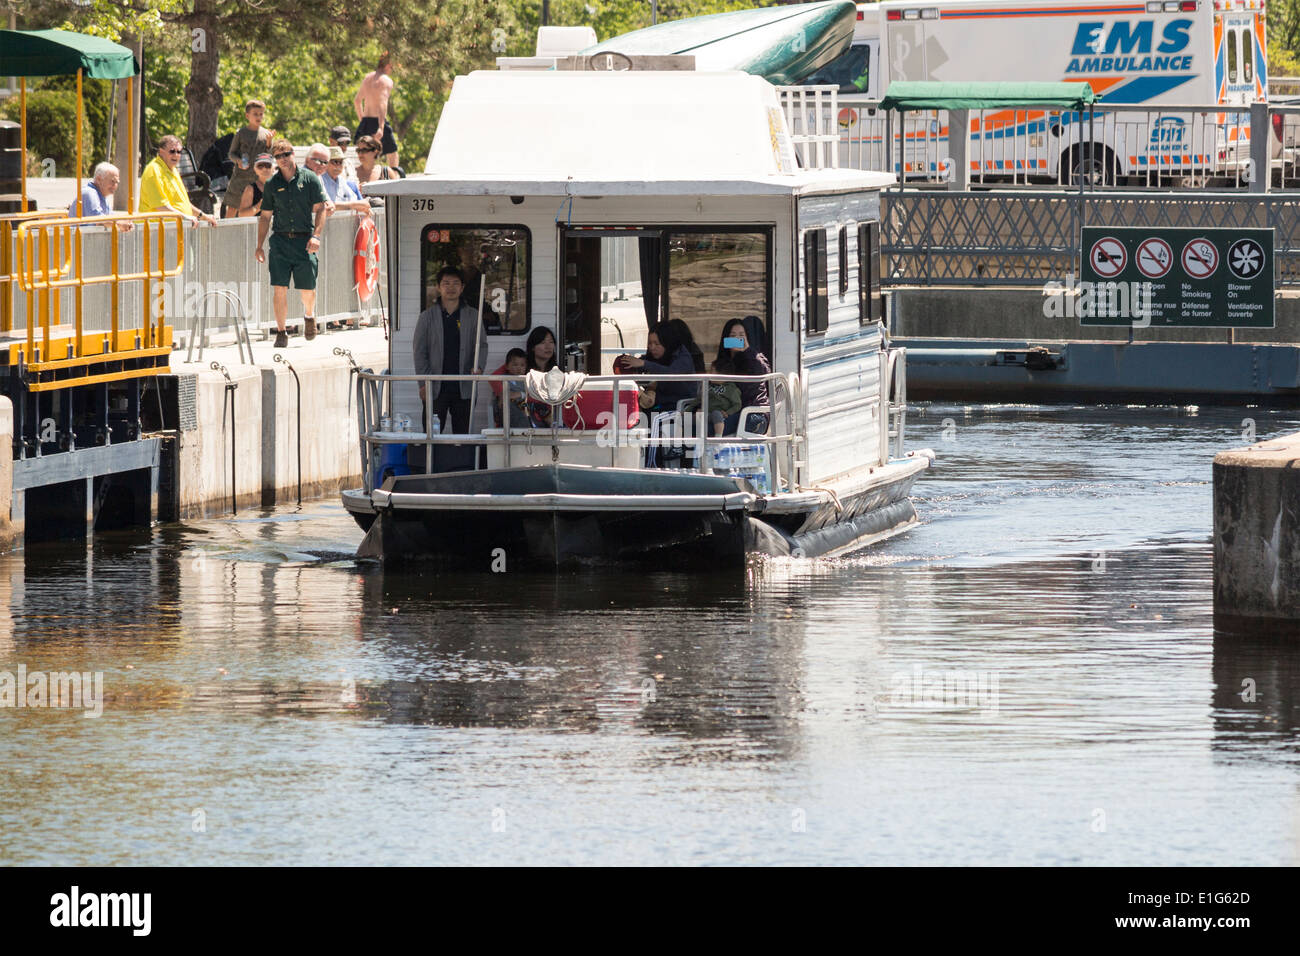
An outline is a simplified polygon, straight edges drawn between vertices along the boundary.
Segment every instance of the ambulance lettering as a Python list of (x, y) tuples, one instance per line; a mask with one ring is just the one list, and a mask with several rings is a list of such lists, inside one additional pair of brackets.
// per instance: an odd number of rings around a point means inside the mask
[(1184, 146), (1186, 125), (1183, 119), (1175, 117), (1163, 117), (1152, 125), (1149, 142), (1148, 153), (1159, 153), (1163, 152), (1182, 153)]
[(1148, 20), (1134, 22), (1118, 21), (1108, 24), (1102, 21), (1080, 22), (1071, 49), (1071, 59), (1064, 73), (1161, 72), (1191, 70), (1192, 56), (1174, 56), (1189, 46), (1192, 21), (1186, 18), (1166, 22), (1161, 30), (1159, 42), (1155, 42), (1155, 22)]

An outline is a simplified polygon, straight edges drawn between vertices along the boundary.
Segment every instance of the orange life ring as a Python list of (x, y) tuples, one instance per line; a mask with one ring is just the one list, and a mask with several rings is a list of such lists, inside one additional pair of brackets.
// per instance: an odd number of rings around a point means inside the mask
[(354, 247), (353, 271), (355, 288), (361, 302), (366, 302), (373, 296), (378, 287), (379, 273), (379, 235), (372, 219), (368, 217), (363, 217), (357, 230)]

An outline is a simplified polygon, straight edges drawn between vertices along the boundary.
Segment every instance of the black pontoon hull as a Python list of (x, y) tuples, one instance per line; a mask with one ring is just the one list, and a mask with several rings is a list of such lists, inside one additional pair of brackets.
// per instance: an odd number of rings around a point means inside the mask
[(836, 500), (833, 507), (810, 499), (806, 507), (777, 511), (773, 498), (758, 498), (734, 478), (685, 472), (558, 465), (395, 477), (370, 496), (351, 491), (343, 496), (348, 509), (367, 532), (357, 555), (392, 562), (431, 561), (470, 570), (497, 570), (638, 561), (740, 565), (748, 554), (815, 556), (852, 549), (898, 532), (916, 522), (916, 511), (907, 495), (920, 468), (878, 483), (847, 500)]

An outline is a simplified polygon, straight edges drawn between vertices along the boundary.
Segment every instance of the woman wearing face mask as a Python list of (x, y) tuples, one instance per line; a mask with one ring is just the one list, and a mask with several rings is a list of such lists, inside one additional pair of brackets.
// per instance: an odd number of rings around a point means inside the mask
[[(748, 341), (744, 320), (736, 318), (727, 322), (723, 330), (715, 363), (717, 373), (731, 375), (765, 375), (771, 372), (770, 364), (765, 356)], [(741, 407), (769, 405), (769, 395), (766, 381), (737, 383), (741, 399)], [(765, 414), (749, 413), (746, 429), (751, 432), (766, 432), (769, 417)], [(724, 434), (731, 435), (736, 433), (740, 414), (739, 409), (727, 417), (724, 424)]]

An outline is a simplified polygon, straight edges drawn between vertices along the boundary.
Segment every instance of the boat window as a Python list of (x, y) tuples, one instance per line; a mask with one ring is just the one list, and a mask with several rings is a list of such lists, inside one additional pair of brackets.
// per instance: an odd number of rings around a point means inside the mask
[(1231, 84), (1237, 84), (1238, 70), (1237, 66), (1238, 60), (1237, 53), (1236, 30), (1229, 30), (1226, 44), (1227, 50), (1227, 59), (1228, 81)]
[(879, 223), (873, 222), (858, 223), (858, 265), (860, 325), (866, 325), (880, 320), (883, 314), (881, 306), (880, 275)]
[(437, 301), (436, 275), (444, 266), (456, 266), (465, 275), (466, 285), (463, 300), (477, 308), (482, 277), (487, 277), (483, 290), (483, 317), (488, 334), (514, 334), (526, 331), (530, 328), (530, 296), (531, 234), (525, 226), (487, 226), (433, 223), (423, 230), (421, 248), (422, 290), (420, 307), (422, 311)]
[(827, 241), (825, 229), (809, 229), (804, 236), (804, 287), (806, 331), (810, 333), (824, 333), (828, 327), (828, 284)]
[(866, 92), (869, 85), (870, 57), (870, 45), (863, 44), (852, 46), (844, 53), (802, 81), (800, 85), (834, 85), (839, 88), (839, 92), (848, 94)]
[(1248, 84), (1253, 82), (1254, 78), (1253, 69), (1253, 46), (1249, 30), (1243, 29), (1240, 34), (1242, 43), (1241, 59), (1242, 65), (1243, 82)]
[(838, 291), (841, 297), (847, 293), (849, 287), (848, 268), (848, 231), (847, 226), (841, 226), (838, 235), (839, 284)]
[(698, 345), (707, 354), (716, 348), (726, 321), (755, 314), (765, 323), (769, 315), (769, 277), (770, 243), (768, 231), (733, 231), (719, 230), (697, 231), (674, 228), (666, 231), (664, 239), (667, 251), (667, 306), (664, 317), (684, 320), (690, 328)]

